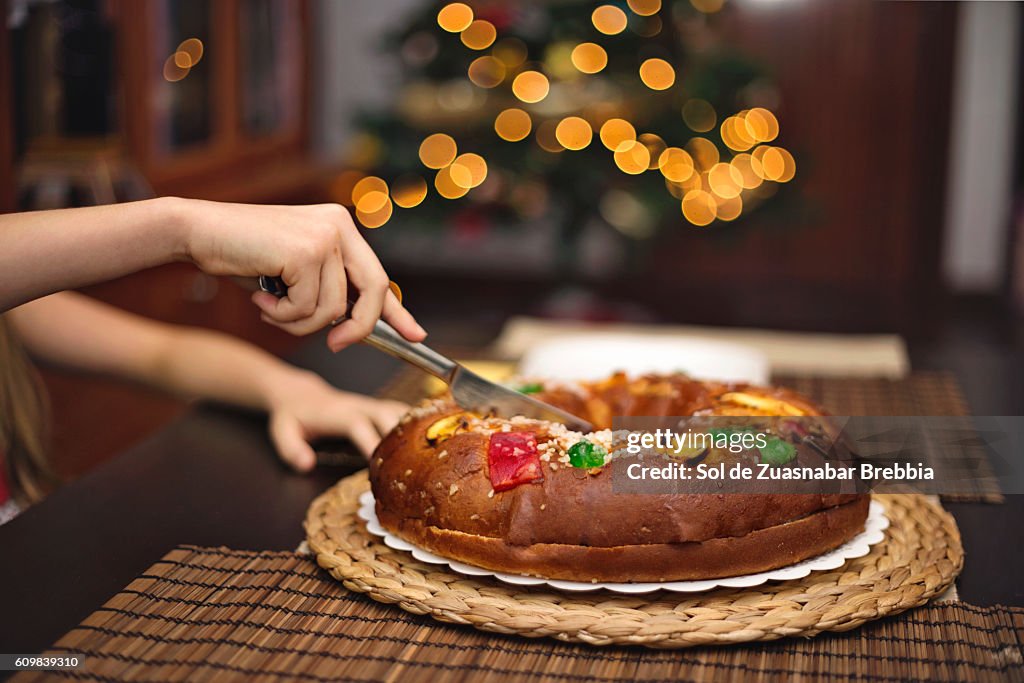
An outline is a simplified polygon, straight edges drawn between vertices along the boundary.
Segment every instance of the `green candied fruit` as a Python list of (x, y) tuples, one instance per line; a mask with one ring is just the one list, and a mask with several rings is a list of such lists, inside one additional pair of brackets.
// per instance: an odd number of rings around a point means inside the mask
[(586, 468), (603, 467), (606, 451), (602, 446), (594, 444), (586, 440), (582, 440), (572, 445), (568, 451), (571, 466), (579, 468)]
[(768, 464), (774, 466), (781, 466), (786, 464), (793, 460), (796, 456), (796, 449), (794, 445), (778, 437), (772, 437), (767, 439), (764, 447), (759, 447), (760, 457), (762, 463)]
[(539, 383), (530, 383), (522, 386), (518, 388), (518, 392), (525, 394), (533, 394), (542, 392), (544, 389), (543, 385)]

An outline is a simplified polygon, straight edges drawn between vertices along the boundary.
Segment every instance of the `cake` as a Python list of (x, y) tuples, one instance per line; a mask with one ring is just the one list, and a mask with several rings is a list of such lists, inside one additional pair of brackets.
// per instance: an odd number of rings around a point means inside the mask
[(754, 573), (788, 565), (837, 547), (863, 530), (870, 496), (858, 493), (672, 493), (635, 495), (613, 491), (609, 469), (616, 452), (611, 429), (613, 416), (720, 416), (823, 415), (823, 411), (806, 398), (786, 389), (696, 381), (681, 374), (628, 377), (620, 373), (598, 383), (530, 382), (519, 389), (590, 421), (597, 430), (589, 434), (572, 433), (563, 425), (517, 417), (509, 420), (464, 412), (447, 395), (430, 399), (413, 408), (382, 441), (370, 460), (370, 479), (380, 525), (400, 538), (442, 556), (495, 571), (577, 581), (639, 582), (706, 579)]

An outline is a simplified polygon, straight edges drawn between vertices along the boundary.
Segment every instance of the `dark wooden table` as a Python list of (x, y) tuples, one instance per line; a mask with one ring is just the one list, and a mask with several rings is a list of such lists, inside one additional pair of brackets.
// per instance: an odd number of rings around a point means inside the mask
[[(34, 653), (41, 652), (178, 543), (250, 549), (292, 550), (303, 540), (302, 520), (310, 500), (350, 470), (322, 467), (309, 476), (295, 475), (279, 463), (266, 437), (262, 418), (211, 406), (200, 406), (182, 419), (84, 477), (68, 485), (0, 530), (0, 653)], [(968, 555), (959, 586), (962, 599), (977, 604), (1024, 605), (1024, 545), (1020, 541), (1020, 523), (1024, 518), (1024, 496), (1009, 496), (1005, 505), (949, 504), (960, 525)], [(340, 388), (371, 394), (397, 370), (396, 362), (367, 348), (355, 347), (333, 358), (314, 341), (294, 360), (316, 370)]]

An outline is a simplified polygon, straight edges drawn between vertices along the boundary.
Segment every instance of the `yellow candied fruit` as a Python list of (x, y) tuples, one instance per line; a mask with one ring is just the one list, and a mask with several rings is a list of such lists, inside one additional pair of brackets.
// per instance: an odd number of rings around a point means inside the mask
[(804, 416), (806, 412), (795, 406), (783, 400), (741, 392), (729, 392), (721, 396), (721, 401), (735, 403), (773, 415)]
[(468, 426), (467, 417), (468, 413), (458, 413), (438, 419), (429, 426), (426, 431), (426, 440), (431, 446), (435, 446), (445, 440), (449, 439), (461, 430), (465, 430)]

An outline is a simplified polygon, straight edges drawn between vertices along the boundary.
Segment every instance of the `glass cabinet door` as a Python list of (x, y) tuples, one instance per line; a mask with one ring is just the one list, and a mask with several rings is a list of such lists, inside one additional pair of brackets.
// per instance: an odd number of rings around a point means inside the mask
[(295, 126), (300, 112), (302, 65), (301, 5), (293, 0), (241, 0), (239, 7), (239, 49), (240, 123), (244, 136), (255, 138), (286, 132)]
[(154, 139), (158, 153), (167, 155), (210, 142), (213, 135), (213, 106), (212, 101), (213, 61), (211, 53), (216, 47), (211, 39), (212, 17), (210, 0), (158, 0), (151, 16), (152, 30), (156, 43), (152, 52), (160, 77), (154, 80), (152, 109), (154, 117)]

